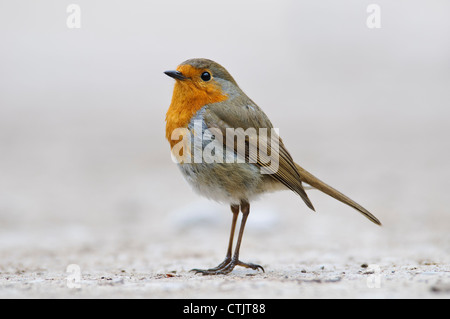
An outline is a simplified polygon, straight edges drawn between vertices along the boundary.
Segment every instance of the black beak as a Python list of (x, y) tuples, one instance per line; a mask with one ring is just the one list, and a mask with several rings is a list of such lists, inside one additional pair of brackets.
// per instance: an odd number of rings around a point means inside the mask
[(181, 72), (172, 70), (170, 71), (165, 71), (164, 73), (169, 76), (177, 80), (185, 80), (188, 78), (184, 76)]

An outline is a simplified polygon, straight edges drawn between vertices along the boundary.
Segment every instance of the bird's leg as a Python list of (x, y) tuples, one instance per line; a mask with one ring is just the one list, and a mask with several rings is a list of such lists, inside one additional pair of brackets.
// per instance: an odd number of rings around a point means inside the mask
[(235, 251), (233, 256), (230, 262), (223, 268), (217, 273), (222, 274), (226, 274), (232, 271), (235, 266), (241, 266), (246, 268), (250, 268), (256, 270), (260, 269), (265, 272), (263, 267), (259, 265), (249, 263), (245, 263), (239, 260), (239, 253), (246, 222), (249, 214), (250, 208), (250, 204), (246, 201), (241, 201), (241, 211), (243, 215), (240, 228), (237, 242)]
[(229, 274), (236, 266), (240, 266), (256, 270), (260, 269), (264, 272), (263, 266), (258, 265), (249, 263), (245, 263), (239, 260), (239, 253), (246, 222), (249, 214), (250, 208), (250, 204), (246, 201), (242, 201), (240, 207), (243, 215), (240, 228), (237, 242), (235, 251), (233, 257), (231, 257), (232, 250), (233, 236), (236, 222), (237, 218), (236, 208), (232, 206), (233, 218), (232, 231), (230, 236), (230, 240), (226, 258), (218, 267), (206, 270), (192, 269), (197, 273), (201, 273), (204, 275)]
[(213, 274), (226, 266), (231, 262), (233, 241), (234, 240), (234, 236), (237, 220), (239, 212), (239, 205), (231, 205), (231, 209), (233, 216), (232, 220), (230, 236), (229, 237), (229, 242), (225, 260), (216, 267), (208, 269), (203, 270), (201, 269), (192, 269), (191, 271), (198, 273), (201, 273), (205, 275), (209, 274)]

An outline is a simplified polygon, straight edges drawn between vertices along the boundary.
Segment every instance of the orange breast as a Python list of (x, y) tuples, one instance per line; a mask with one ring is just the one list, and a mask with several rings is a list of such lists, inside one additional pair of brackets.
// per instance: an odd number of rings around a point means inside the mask
[[(172, 148), (180, 140), (172, 140), (171, 137), (173, 131), (177, 128), (186, 128), (194, 115), (198, 111), (207, 104), (209, 104), (223, 101), (227, 99), (227, 95), (223, 93), (219, 85), (212, 82), (211, 83), (203, 84), (199, 83), (194, 80), (189, 79), (182, 81), (176, 81), (175, 84), (171, 103), (166, 115), (166, 136)], [(178, 68), (178, 70), (188, 77), (192, 73), (194, 68), (188, 65), (183, 65)]]

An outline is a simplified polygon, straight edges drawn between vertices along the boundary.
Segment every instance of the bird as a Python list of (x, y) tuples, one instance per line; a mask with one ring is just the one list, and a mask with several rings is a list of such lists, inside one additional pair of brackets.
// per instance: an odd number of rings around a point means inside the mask
[[(374, 223), (381, 226), (380, 221), (366, 209), (348, 197), (311, 174), (295, 162), (268, 117), (261, 108), (246, 95), (228, 71), (218, 63), (206, 58), (193, 58), (180, 63), (175, 70), (163, 72), (175, 80), (171, 102), (166, 114), (166, 137), (170, 144), (172, 156), (184, 177), (195, 192), (210, 199), (230, 206), (232, 214), (231, 229), (225, 259), (216, 267), (205, 269), (192, 269), (196, 274), (211, 275), (228, 275), (237, 266), (265, 272), (261, 265), (243, 262), (239, 258), (241, 245), (245, 227), (250, 211), (250, 202), (266, 193), (283, 190), (290, 190), (299, 196), (312, 211), (316, 211), (305, 190), (310, 188), (318, 190), (353, 208)], [(242, 215), (237, 241), (233, 252), (234, 237), (239, 211)], [(268, 150), (262, 152), (263, 147)]]

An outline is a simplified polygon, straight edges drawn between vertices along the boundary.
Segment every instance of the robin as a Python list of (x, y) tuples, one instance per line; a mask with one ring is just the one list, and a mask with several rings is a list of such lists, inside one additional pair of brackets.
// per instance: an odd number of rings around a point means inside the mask
[[(314, 211), (313, 206), (305, 191), (306, 184), (352, 207), (377, 225), (381, 225), (380, 221), (366, 209), (340, 192), (323, 182), (294, 162), (266, 114), (241, 89), (226, 69), (212, 60), (197, 58), (182, 62), (176, 70), (163, 72), (167, 75), (175, 79), (175, 83), (171, 103), (166, 115), (166, 137), (171, 145), (172, 155), (176, 158), (180, 169), (185, 178), (195, 191), (211, 199), (230, 205), (232, 214), (231, 230), (225, 260), (216, 267), (208, 269), (193, 269), (192, 271), (206, 275), (228, 274), (237, 266), (265, 271), (262, 266), (240, 261), (239, 253), (245, 226), (250, 210), (250, 201), (265, 193), (280, 190), (290, 190), (299, 195), (307, 206)], [(234, 255), (232, 251), (234, 235), (239, 212), (243, 212)], [(266, 148), (270, 154), (270, 162), (264, 159), (262, 148)], [(207, 148), (214, 157), (215, 161), (208, 161), (205, 155)], [(231, 129), (235, 129), (233, 137), (227, 136)], [(239, 140), (244, 142), (243, 148), (238, 144)], [(208, 129), (212, 132), (205, 138)], [(270, 134), (261, 134), (269, 130)], [(265, 142), (265, 146), (261, 147), (261, 142)], [(252, 129), (254, 134), (247, 134)], [(213, 143), (214, 152), (210, 151)]]

